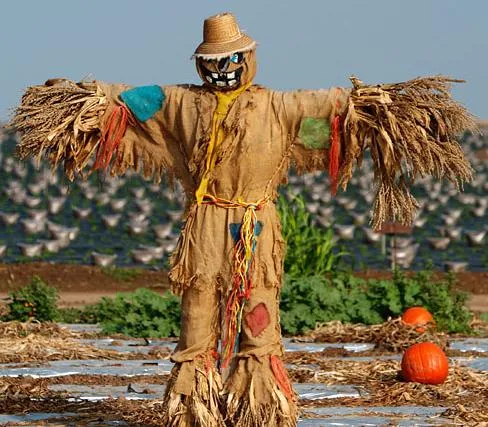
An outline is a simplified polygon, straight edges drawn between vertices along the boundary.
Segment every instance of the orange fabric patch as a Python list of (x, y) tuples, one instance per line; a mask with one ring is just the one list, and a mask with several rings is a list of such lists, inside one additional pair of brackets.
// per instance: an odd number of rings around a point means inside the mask
[(245, 315), (246, 324), (250, 329), (253, 337), (257, 336), (266, 329), (270, 322), (270, 316), (265, 304), (263, 303), (259, 303), (254, 307), (252, 311)]
[(270, 358), (271, 367), (276, 380), (281, 390), (286, 396), (290, 401), (295, 401), (295, 397), (288, 377), (287, 372), (280, 358), (274, 355), (271, 355)]

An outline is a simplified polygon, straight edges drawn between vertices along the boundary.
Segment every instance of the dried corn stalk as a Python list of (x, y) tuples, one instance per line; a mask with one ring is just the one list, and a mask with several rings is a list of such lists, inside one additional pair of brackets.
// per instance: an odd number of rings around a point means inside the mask
[(344, 123), (344, 155), (341, 170), (341, 184), (344, 189), (352, 175), (354, 163), (360, 164), (365, 147), (370, 149), (374, 167), (375, 179), (378, 185), (374, 206), (373, 227), (377, 230), (385, 221), (394, 220), (411, 225), (418, 205), (408, 189), (417, 176), (432, 175), (437, 178), (446, 177), (459, 188), (463, 182), (471, 180), (473, 171), (456, 139), (463, 131), (476, 129), (474, 119), (465, 108), (452, 99), (449, 91), (452, 82), (462, 82), (442, 76), (435, 76), (416, 79), (400, 83), (371, 86), (365, 85), (355, 77), (351, 77), (353, 86)]
[(22, 159), (35, 155), (39, 160), (44, 154), (48, 155), (51, 164), (54, 169), (60, 161), (64, 161), (64, 171), (69, 179), (73, 180), (76, 173), (81, 173), (100, 141), (100, 128), (102, 117), (107, 106), (107, 100), (95, 82), (83, 82), (77, 83), (62, 79), (53, 79), (47, 81), (45, 85), (35, 86), (28, 88), (22, 98), (20, 106), (16, 110), (12, 123), (13, 127), (22, 134), (22, 139), (18, 147), (18, 154)]

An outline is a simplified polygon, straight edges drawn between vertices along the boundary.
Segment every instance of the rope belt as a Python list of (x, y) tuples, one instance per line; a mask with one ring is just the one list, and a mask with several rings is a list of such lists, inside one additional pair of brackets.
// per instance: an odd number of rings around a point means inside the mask
[(226, 368), (230, 361), (234, 352), (237, 351), (239, 335), (241, 331), (242, 316), (244, 307), (250, 296), (252, 286), (251, 279), (256, 243), (256, 230), (257, 220), (256, 211), (261, 210), (268, 201), (269, 197), (265, 197), (254, 203), (245, 202), (239, 199), (236, 201), (229, 200), (205, 194), (201, 204), (213, 205), (227, 209), (231, 209), (244, 208), (245, 210), (240, 226), (238, 239), (236, 241), (233, 252), (232, 277), (232, 287), (229, 294), (226, 305), (226, 313), (225, 320), (226, 328), (222, 345), (222, 367)]

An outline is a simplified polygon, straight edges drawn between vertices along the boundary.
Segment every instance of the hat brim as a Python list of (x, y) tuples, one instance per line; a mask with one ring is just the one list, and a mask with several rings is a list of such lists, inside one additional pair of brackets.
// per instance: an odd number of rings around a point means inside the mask
[(241, 37), (234, 41), (222, 43), (213, 43), (203, 42), (198, 46), (193, 55), (192, 58), (215, 59), (220, 59), (232, 55), (233, 53), (250, 51), (256, 47), (256, 41), (247, 35), (242, 33)]

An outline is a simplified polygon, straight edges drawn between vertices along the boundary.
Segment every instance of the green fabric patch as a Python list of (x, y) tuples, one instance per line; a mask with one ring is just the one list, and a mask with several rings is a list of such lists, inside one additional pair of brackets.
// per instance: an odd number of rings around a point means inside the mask
[(301, 120), (300, 129), (298, 135), (304, 146), (309, 149), (320, 149), (329, 148), (330, 127), (327, 119), (310, 117), (306, 117)]

